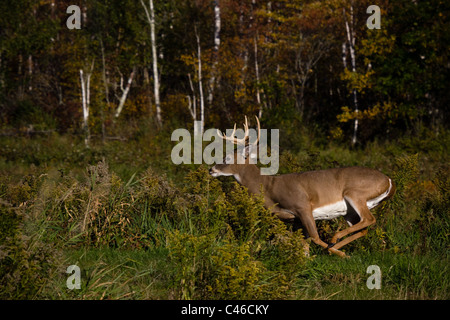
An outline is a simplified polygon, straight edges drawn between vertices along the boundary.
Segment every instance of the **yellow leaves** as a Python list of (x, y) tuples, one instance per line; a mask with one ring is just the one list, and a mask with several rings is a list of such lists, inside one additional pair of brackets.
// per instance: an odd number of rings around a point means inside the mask
[(340, 122), (344, 122), (344, 123), (357, 118), (358, 117), (358, 113), (356, 111), (352, 111), (346, 106), (345, 106), (341, 108), (342, 112), (342, 113), (337, 116), (337, 120)]
[[(191, 75), (193, 76), (193, 81), (198, 82), (199, 80), (199, 76), (198, 72), (199, 68), (199, 58), (196, 52), (195, 54), (187, 55), (184, 54), (180, 56), (180, 60), (185, 63), (186, 66), (190, 67), (193, 71)], [(211, 54), (210, 50), (202, 50), (201, 57), (201, 63), (202, 79), (208, 78), (211, 71), (211, 62), (209, 58)]]
[(197, 64), (198, 62), (194, 56), (192, 55), (187, 55), (183, 54), (180, 56), (180, 60), (186, 64), (188, 66), (193, 66)]
[(215, 267), (217, 275), (214, 280), (214, 286), (209, 290), (220, 297), (228, 299), (245, 299), (259, 297), (262, 293), (263, 286), (259, 284), (262, 272), (265, 271), (261, 262), (253, 260), (250, 254), (250, 248), (248, 242), (240, 245), (232, 242), (229, 242), (218, 248), (211, 258)]
[(356, 72), (353, 72), (347, 69), (346, 68), (342, 74), (341, 72), (340, 78), (345, 81), (347, 82), (347, 86), (350, 91), (354, 89), (361, 93), (365, 93), (365, 89), (369, 89), (372, 87), (371, 76), (375, 73), (373, 70), (369, 70), (365, 73), (364, 74)]
[(338, 140), (342, 138), (343, 136), (343, 131), (340, 127), (337, 127), (330, 129), (330, 133), (332, 137), (334, 140)]
[(396, 36), (388, 34), (387, 30), (383, 29), (379, 30), (375, 29), (373, 30), (368, 30), (368, 38), (361, 40), (361, 46), (357, 48), (363, 56), (368, 57), (374, 55), (385, 55), (391, 53), (394, 47)]
[(361, 111), (352, 111), (349, 107), (345, 106), (341, 108), (342, 113), (337, 116), (337, 121), (344, 123), (353, 120), (357, 119), (361, 120), (366, 119), (371, 120), (380, 117), (384, 119), (391, 116), (393, 111), (395, 107), (391, 102), (385, 102), (382, 104), (378, 103), (371, 108)]
[(245, 101), (247, 98), (247, 92), (245, 87), (239, 87), (234, 93), (234, 97), (236, 101)]

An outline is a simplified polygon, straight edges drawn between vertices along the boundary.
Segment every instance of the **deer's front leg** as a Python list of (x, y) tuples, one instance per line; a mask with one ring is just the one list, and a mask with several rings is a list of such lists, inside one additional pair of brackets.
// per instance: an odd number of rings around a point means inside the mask
[[(293, 223), (294, 225), (294, 231), (300, 228), (299, 226), (298, 219), (295, 214), (291, 211), (280, 207), (277, 205), (275, 205), (271, 207), (271, 211), (282, 221), (285, 223)], [(304, 239), (308, 238), (307, 233), (302, 228), (302, 231), (305, 236), (302, 240), (303, 245), (304, 255), (309, 258), (309, 242)]]
[(281, 220), (285, 222), (293, 222), (295, 218), (295, 216), (293, 212), (282, 208), (278, 206), (276, 206), (272, 209), (271, 209), (274, 214)]
[(320, 239), (315, 221), (313, 217), (311, 207), (302, 207), (304, 208), (299, 208), (293, 211), (300, 220), (307, 233), (315, 244), (319, 245), (326, 249), (331, 253), (335, 254), (341, 257), (346, 257), (345, 253), (341, 251), (331, 247), (326, 243)]

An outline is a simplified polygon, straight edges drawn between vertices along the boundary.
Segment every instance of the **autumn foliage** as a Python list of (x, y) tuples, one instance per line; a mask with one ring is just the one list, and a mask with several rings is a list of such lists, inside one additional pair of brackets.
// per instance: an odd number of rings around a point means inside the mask
[[(193, 119), (189, 113), (189, 106), (204, 104), (206, 128), (227, 125), (244, 114), (259, 114), (267, 120), (295, 119), (306, 125), (314, 123), (322, 127), (325, 134), (346, 142), (353, 133), (353, 123), (357, 118), (361, 123), (357, 136), (361, 144), (376, 137), (394, 136), (423, 124), (437, 128), (446, 124), (449, 95), (446, 85), (449, 81), (448, 56), (449, 13), (448, 3), (440, 1), (379, 1), (381, 16), (381, 29), (368, 29), (366, 8), (373, 2), (344, 0), (310, 1), (240, 1), (155, 1), (156, 37), (163, 119), (166, 128), (175, 124), (190, 127)], [(130, 133), (116, 123), (128, 124), (142, 118), (155, 118), (150, 27), (140, 1), (39, 1), (19, 0), (1, 7), (0, 88), (1, 128), (7, 131), (38, 131), (81, 132), (82, 124), (80, 70), (87, 72), (92, 68), (89, 91), (90, 109), (88, 128), (93, 136), (107, 137)], [(65, 24), (70, 15), (65, 11), (69, 5), (78, 5), (81, 13), (81, 29), (68, 29)], [(125, 104), (118, 120), (114, 115), (131, 77), (130, 91), (125, 94)], [(353, 54), (348, 41), (349, 34), (355, 42)]]

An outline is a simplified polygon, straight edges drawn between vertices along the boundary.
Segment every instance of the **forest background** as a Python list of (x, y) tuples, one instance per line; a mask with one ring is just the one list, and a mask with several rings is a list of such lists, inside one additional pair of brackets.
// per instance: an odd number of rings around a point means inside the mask
[[(0, 265), (0, 297), (10, 299), (33, 298), (246, 298), (403, 298), (449, 299), (449, 164), (450, 4), (445, 1), (369, 1), (329, 0), (319, 1), (203, 0), (151, 1), (143, 0), (91, 1), (19, 0), (0, 3)], [(352, 259), (344, 263), (312, 247), (312, 259), (303, 258), (298, 234), (271, 218), (258, 199), (249, 199), (243, 189), (229, 179), (211, 179), (204, 165), (174, 165), (170, 159), (172, 130), (183, 127), (194, 133), (211, 127), (223, 130), (243, 121), (243, 115), (258, 115), (264, 129), (280, 129), (280, 173), (354, 165), (369, 166), (383, 171), (395, 180), (399, 189), (393, 201), (376, 211), (381, 215), (367, 237), (347, 246)], [(373, 263), (381, 266), (385, 289), (371, 291), (365, 286), (366, 268)], [(67, 290), (65, 268), (76, 263), (82, 267), (82, 290)], [(368, 6), (377, 5), (380, 10), (380, 29), (368, 29)], [(344, 225), (342, 221), (318, 223), (324, 240)], [(80, 9), (80, 28), (69, 28), (75, 22), (71, 4)]]

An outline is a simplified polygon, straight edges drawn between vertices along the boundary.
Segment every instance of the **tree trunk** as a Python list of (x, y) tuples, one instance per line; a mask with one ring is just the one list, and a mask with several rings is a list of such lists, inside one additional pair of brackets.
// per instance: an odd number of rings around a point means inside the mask
[(85, 145), (88, 149), (89, 147), (89, 129), (88, 125), (89, 111), (89, 107), (87, 102), (86, 91), (86, 81), (84, 75), (84, 73), (82, 69), (80, 69), (80, 76), (82, 100), (83, 120), (83, 129), (85, 137)]
[(89, 149), (90, 136), (89, 125), (88, 120), (89, 122), (89, 116), (90, 94), (90, 79), (93, 71), (94, 63), (93, 59), (90, 70), (85, 77), (84, 71), (80, 68), (80, 76), (82, 99), (83, 121), (83, 129), (85, 136), (85, 146)]
[(160, 101), (160, 88), (158, 67), (157, 58), (158, 60), (156, 44), (155, 27), (155, 18), (154, 11), (153, 0), (149, 0), (149, 7), (150, 13), (148, 10), (143, 1), (144, 0), (139, 0), (144, 8), (150, 27), (152, 52), (153, 66), (154, 88), (154, 94), (156, 109), (156, 116), (157, 122), (160, 127), (162, 126), (162, 121)]
[(204, 103), (202, 74), (202, 70), (201, 51), (200, 38), (198, 35), (196, 28), (195, 29), (195, 33), (197, 41), (198, 57), (198, 82), (199, 88), (200, 108), (200, 134), (203, 134), (204, 124)]
[(127, 84), (125, 90), (123, 87), (121, 82), (121, 85), (122, 95), (120, 99), (119, 104), (116, 110), (115, 117), (118, 118), (120, 114), (121, 113), (125, 102), (132, 83), (136, 68), (137, 67), (133, 67), (133, 69), (128, 79)]
[[(102, 39), (100, 39), (101, 50), (102, 62), (102, 78), (104, 85), (105, 95), (105, 99), (107, 107), (108, 110), (110, 106), (109, 95), (109, 91), (108, 80), (106, 74), (106, 70), (105, 55), (103, 43)], [(103, 141), (104, 143), (106, 134), (105, 123), (104, 107), (102, 107), (101, 110), (102, 131), (102, 143)]]
[(263, 110), (261, 102), (260, 91), (260, 78), (259, 73), (258, 54), (258, 45), (257, 43), (258, 39), (258, 35), (256, 35), (254, 39), (254, 54), (255, 66), (256, 86), (256, 97), (259, 108), (259, 110), (258, 117), (261, 118)]
[[(354, 28), (354, 23), (353, 4), (351, 4), (350, 11), (350, 26), (345, 14), (345, 8), (343, 9), (345, 21), (346, 30), (348, 45), (349, 50), (350, 54), (352, 68), (352, 72), (355, 73), (356, 71), (356, 66), (355, 43), (355, 37), (356, 39)], [(359, 122), (358, 117), (359, 110), (358, 105), (357, 93), (356, 88), (352, 90), (353, 95), (353, 99), (356, 117), (354, 123), (354, 128), (352, 140), (352, 146), (356, 145), (357, 139), (357, 134)], [(346, 67), (345, 59), (343, 59), (344, 63), (344, 67)], [(343, 52), (346, 50), (343, 46)]]
[(30, 93), (33, 89), (32, 85), (33, 69), (33, 61), (31, 53), (28, 57), (28, 77), (29, 75), (28, 84), (28, 91), (30, 91)]
[(189, 84), (192, 92), (192, 100), (191, 98), (188, 94), (187, 96), (188, 100), (188, 107), (191, 115), (194, 122), (197, 120), (197, 114), (196, 99), (195, 92), (191, 77), (190, 72), (188, 75)]
[(220, 9), (220, 5), (219, 0), (213, 0), (214, 6), (214, 44), (212, 64), (211, 72), (211, 76), (209, 80), (208, 87), (209, 89), (207, 101), (208, 101), (208, 105), (212, 105), (215, 83), (216, 79), (215, 75), (217, 67), (218, 59), (218, 53), (220, 45), (220, 36), (221, 24)]

